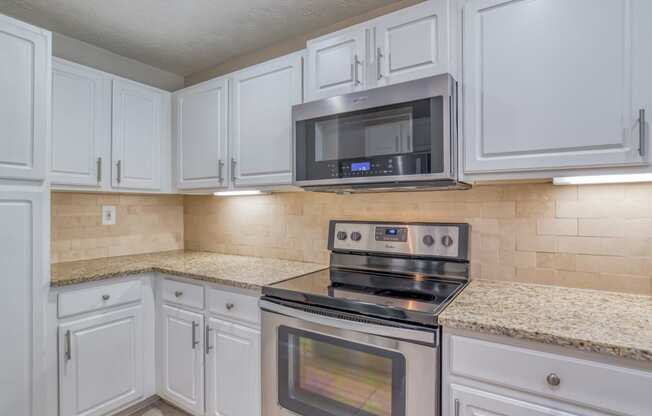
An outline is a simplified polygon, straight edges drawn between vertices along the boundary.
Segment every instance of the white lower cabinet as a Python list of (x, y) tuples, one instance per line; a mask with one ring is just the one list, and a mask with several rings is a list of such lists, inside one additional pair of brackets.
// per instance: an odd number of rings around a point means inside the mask
[(573, 414), (534, 404), (499, 395), (458, 385), (451, 385), (451, 398), (453, 405), (452, 415), (457, 416), (575, 416)]
[(160, 361), (159, 365), (162, 375), (161, 382), (162, 396), (176, 404), (180, 407), (194, 414), (203, 414), (204, 408), (204, 362), (203, 339), (204, 318), (202, 314), (192, 312), (165, 304), (161, 306), (159, 319), (161, 335), (160, 341)]
[(257, 308), (258, 294), (216, 287), (207, 283), (203, 285), (176, 278), (160, 278), (159, 286), (160, 305), (158, 315), (159, 340), (158, 344), (159, 396), (196, 416), (259, 416), (261, 411), (260, 344), (259, 312)]
[(261, 392), (260, 387), (260, 331), (212, 317), (208, 319), (206, 358), (206, 391), (207, 415), (214, 416), (253, 416), (260, 415)]
[(138, 399), (143, 397), (144, 364), (143, 345), (143, 307), (140, 305), (73, 321), (59, 325), (59, 349), (61, 356), (59, 363), (60, 391), (60, 416), (85, 415), (83, 416), (104, 415)]

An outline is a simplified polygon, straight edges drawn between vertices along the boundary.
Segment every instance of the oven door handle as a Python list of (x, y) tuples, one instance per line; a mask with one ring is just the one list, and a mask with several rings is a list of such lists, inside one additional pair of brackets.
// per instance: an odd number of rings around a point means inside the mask
[(438, 331), (425, 329), (424, 330), (412, 329), (401, 327), (399, 323), (392, 322), (391, 325), (383, 325), (369, 322), (348, 320), (326, 315), (321, 311), (318, 313), (312, 313), (305, 310), (289, 307), (262, 299), (258, 302), (262, 310), (317, 324), (339, 329), (353, 331), (373, 335), (434, 346), (438, 345)]

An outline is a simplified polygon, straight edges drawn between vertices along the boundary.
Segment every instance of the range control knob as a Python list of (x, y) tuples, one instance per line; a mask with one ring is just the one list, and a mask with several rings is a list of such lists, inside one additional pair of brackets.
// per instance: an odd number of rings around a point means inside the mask
[(453, 243), (453, 238), (448, 235), (444, 235), (441, 240), (442, 245), (443, 245), (446, 247), (450, 247)]
[(339, 231), (337, 234), (338, 241), (339, 240), (346, 240), (347, 238), (347, 233), (343, 231)]
[(422, 238), (422, 242), (427, 246), (431, 246), (433, 245), (435, 241), (433, 237), (430, 235), (426, 235)]
[(361, 237), (361, 233), (357, 232), (352, 232), (350, 238), (351, 236), (351, 240), (356, 241), (356, 242), (361, 240), (362, 236)]

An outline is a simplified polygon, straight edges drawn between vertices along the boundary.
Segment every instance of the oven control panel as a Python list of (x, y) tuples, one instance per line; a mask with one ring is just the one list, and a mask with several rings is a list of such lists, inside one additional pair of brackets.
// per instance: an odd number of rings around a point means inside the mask
[(334, 251), (395, 254), (409, 256), (438, 257), (460, 259), (468, 259), (469, 233), (469, 224), (431, 223), (389, 223), (345, 221), (331, 221), (329, 233), (329, 249)]

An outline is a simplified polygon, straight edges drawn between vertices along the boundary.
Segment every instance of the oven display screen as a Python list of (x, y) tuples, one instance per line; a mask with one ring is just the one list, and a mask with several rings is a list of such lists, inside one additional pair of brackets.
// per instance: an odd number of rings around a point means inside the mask
[(369, 171), (371, 167), (371, 162), (367, 161), (368, 162), (363, 162), (351, 163), (351, 171), (354, 172), (362, 172)]
[(406, 242), (408, 232), (407, 228), (403, 227), (375, 227), (375, 241), (400, 242)]

